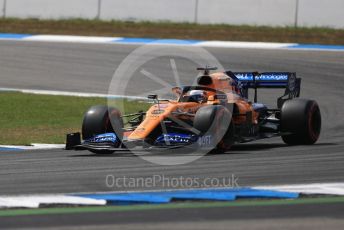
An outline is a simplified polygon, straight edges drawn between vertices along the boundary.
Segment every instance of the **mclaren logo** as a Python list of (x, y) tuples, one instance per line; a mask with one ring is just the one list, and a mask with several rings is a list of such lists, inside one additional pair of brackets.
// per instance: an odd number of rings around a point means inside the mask
[(165, 110), (153, 110), (152, 113), (153, 114), (157, 115), (155, 114), (161, 114), (165, 112)]
[[(284, 81), (288, 80), (288, 74), (263, 74), (256, 77), (256, 80), (269, 81)], [(246, 73), (248, 74), (237, 74), (236, 76), (239, 80), (244, 81), (253, 81), (253, 74), (252, 74)]]

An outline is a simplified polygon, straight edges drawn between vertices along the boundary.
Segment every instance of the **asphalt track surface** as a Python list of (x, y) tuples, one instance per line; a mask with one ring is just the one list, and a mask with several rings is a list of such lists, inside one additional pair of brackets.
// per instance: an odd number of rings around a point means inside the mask
[[(60, 150), (13, 152), (0, 152), (0, 194), (56, 193), (108, 191), (125, 190), (122, 188), (106, 186), (106, 175), (135, 178), (159, 175), (168, 178), (188, 177), (199, 178), (226, 178), (235, 175), (240, 186), (329, 182), (344, 182), (344, 123), (343, 112), (344, 84), (343, 80), (344, 70), (344, 52), (279, 50), (231, 49), (207, 48), (225, 67), (237, 71), (294, 71), (302, 78), (302, 97), (315, 99), (321, 107), (323, 124), (321, 137), (316, 145), (288, 147), (278, 138), (236, 146), (230, 153), (218, 155), (209, 155), (189, 164), (176, 166), (161, 166), (147, 162), (136, 156), (127, 155), (96, 156), (86, 152), (77, 152)], [(22, 88), (100, 93), (106, 93), (114, 72), (122, 60), (138, 46), (130, 45), (76, 44), (0, 41), (0, 87)], [(133, 78), (134, 82), (127, 90), (128, 94), (142, 94), (158, 86), (143, 76), (138, 75)], [(173, 77), (167, 59), (162, 58), (146, 68), (169, 83)], [(194, 65), (177, 60), (176, 63), (184, 81), (191, 82), (195, 76)], [(126, 190), (152, 189), (167, 188), (164, 184), (158, 183), (149, 188), (137, 186)], [(275, 97), (264, 91), (260, 98), (272, 103)]]

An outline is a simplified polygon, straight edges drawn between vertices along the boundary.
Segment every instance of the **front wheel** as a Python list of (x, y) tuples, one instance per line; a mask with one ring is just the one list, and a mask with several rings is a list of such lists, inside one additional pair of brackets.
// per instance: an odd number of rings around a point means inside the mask
[[(120, 111), (118, 109), (109, 107), (104, 105), (98, 105), (92, 107), (85, 113), (82, 126), (82, 135), (84, 140), (91, 138), (99, 134), (110, 133), (115, 133), (119, 140), (115, 147), (119, 147), (121, 143), (123, 136), (123, 122)], [(91, 152), (98, 154), (110, 154), (114, 151), (105, 150), (91, 150)]]
[(318, 139), (320, 135), (321, 127), (321, 115), (319, 107), (316, 101), (303, 99), (292, 99), (294, 100), (289, 100), (284, 103), (281, 110), (281, 133), (289, 133), (281, 136), (285, 143), (291, 145), (307, 145), (314, 144)]
[(228, 109), (221, 105), (209, 105), (200, 108), (195, 114), (194, 123), (194, 128), (200, 131), (202, 135), (207, 136), (207, 135), (212, 137), (212, 148), (214, 148), (215, 152), (224, 152), (229, 149), (234, 142), (234, 124), (232, 123), (231, 114)]

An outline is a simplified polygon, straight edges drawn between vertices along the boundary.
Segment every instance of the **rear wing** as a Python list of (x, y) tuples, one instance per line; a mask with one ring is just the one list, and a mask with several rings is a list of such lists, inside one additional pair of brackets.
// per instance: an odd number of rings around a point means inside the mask
[(267, 72), (263, 73), (251, 72), (235, 72), (228, 75), (234, 77), (235, 77), (241, 89), (242, 95), (243, 97), (248, 98), (248, 89), (255, 89), (255, 103), (257, 99), (257, 89), (262, 88), (278, 88), (285, 89), (284, 95), (277, 99), (277, 105), (280, 109), (285, 101), (300, 96), (301, 78), (296, 78), (296, 73), (288, 72)]

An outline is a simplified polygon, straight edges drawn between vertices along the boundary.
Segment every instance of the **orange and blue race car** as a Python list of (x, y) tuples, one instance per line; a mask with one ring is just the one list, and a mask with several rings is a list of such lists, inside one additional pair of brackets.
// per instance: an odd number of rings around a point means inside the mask
[[(109, 107), (105, 105), (97, 105), (92, 107), (85, 113), (82, 128), (82, 139), (80, 133), (67, 134), (66, 149), (85, 150), (100, 154), (126, 150), (135, 147), (141, 147), (147, 150), (154, 149), (173, 149), (184, 147), (199, 149), (215, 150), (221, 152), (228, 151), (233, 144), (244, 143), (266, 138), (280, 136), (287, 145), (305, 145), (314, 144), (319, 138), (321, 127), (321, 115), (317, 101), (299, 98), (300, 94), (301, 79), (296, 77), (296, 73), (284, 72), (268, 72), (264, 73), (250, 72), (234, 72), (228, 71), (211, 73), (217, 67), (197, 68), (203, 73), (197, 79), (197, 85), (172, 88), (173, 93), (177, 96), (175, 100), (162, 100), (156, 95), (150, 95), (147, 97), (155, 103), (145, 112), (140, 111), (134, 114), (122, 115), (118, 109)], [(277, 98), (277, 104), (273, 109), (257, 101), (257, 91), (261, 88), (284, 89), (284, 95)], [(254, 94), (253, 102), (249, 100), (249, 90), (253, 90)], [(123, 120), (127, 120), (126, 125)]]

